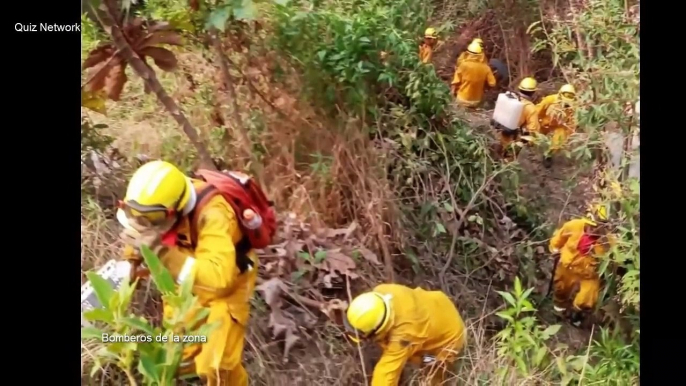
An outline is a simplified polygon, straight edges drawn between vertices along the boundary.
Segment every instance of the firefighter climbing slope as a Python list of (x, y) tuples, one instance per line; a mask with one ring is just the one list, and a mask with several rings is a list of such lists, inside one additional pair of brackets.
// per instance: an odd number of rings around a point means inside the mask
[[(248, 386), (248, 375), (242, 364), (244, 337), (249, 316), (250, 302), (257, 276), (257, 257), (253, 249), (269, 243), (276, 224), (273, 212), (269, 210), (268, 202), (252, 180), (248, 176), (200, 170), (198, 174), (202, 179), (190, 179), (173, 165), (163, 161), (152, 161), (139, 168), (131, 179), (116, 217), (125, 228), (121, 236), (125, 243), (137, 249), (145, 244), (154, 252), (179, 284), (190, 277), (194, 279), (193, 293), (197, 296), (201, 305), (209, 308), (209, 315), (200, 323), (216, 323), (217, 327), (209, 335), (206, 343), (187, 346), (183, 352), (180, 375), (195, 374), (206, 380), (208, 385), (225, 385)], [(124, 258), (136, 265), (140, 263), (138, 254), (127, 254)], [(167, 303), (164, 308), (165, 317), (170, 317), (174, 311)]]
[(423, 43), (419, 46), (419, 53), (420, 61), (425, 64), (430, 63), (433, 55), (433, 51), (436, 47), (438, 38), (437, 32), (434, 28), (430, 27), (425, 30), (424, 39)]
[(456, 69), (469, 55), (474, 55), (483, 63), (487, 65), (488, 61), (486, 57), (484, 52), (483, 54), (484, 44), (483, 40), (479, 38), (476, 38), (471, 42), (470, 47), (473, 45), (478, 45), (481, 49), (481, 54), (475, 54), (474, 52), (470, 52), (469, 49), (467, 51), (463, 51), (459, 56), (456, 62)]
[(460, 105), (468, 107), (476, 107), (482, 102), (485, 86), (495, 87), (496, 83), (495, 77), (491, 69), (486, 63), (482, 62), (483, 52), (481, 47), (478, 43), (474, 42), (468, 46), (468, 56), (457, 66), (451, 85), (452, 94), (456, 95), (456, 100)]
[(516, 158), (518, 151), (517, 146), (522, 146), (528, 136), (539, 131), (539, 123), (536, 108), (532, 100), (533, 96), (537, 89), (537, 82), (534, 78), (528, 77), (522, 80), (519, 84), (517, 93), (510, 93), (500, 94), (494, 110), (492, 124), (499, 132), (500, 152), (502, 157), (506, 159), (512, 158)]
[(608, 208), (604, 205), (594, 205), (586, 218), (573, 219), (567, 222), (555, 232), (550, 242), (549, 248), (557, 260), (556, 267), (553, 278), (553, 298), (555, 311), (562, 315), (569, 316), (574, 325), (579, 326), (584, 317), (592, 311), (597, 303), (600, 289), (600, 278), (597, 269), (599, 258), (603, 256), (614, 242), (614, 238), (608, 234)]
[(544, 164), (547, 168), (552, 165), (552, 156), (564, 146), (567, 140), (576, 130), (575, 110), (576, 90), (571, 84), (565, 84), (560, 88), (558, 93), (550, 95), (542, 99), (537, 106), (541, 129), (541, 134), (551, 136), (551, 144), (545, 155)]
[(385, 386), (398, 385), (402, 371), (407, 361), (417, 364), (424, 364), (423, 368), (429, 375), (431, 385), (440, 385), (444, 383), (449, 364), (454, 362), (466, 343), (466, 331), (461, 316), (450, 298), (440, 291), (429, 291), (419, 288), (412, 289), (399, 284), (382, 284), (377, 286), (370, 292), (363, 293), (352, 300), (344, 318), (347, 334), (353, 341), (359, 343), (360, 339), (369, 340), (379, 344), (383, 350), (382, 356), (374, 368), (371, 386)]

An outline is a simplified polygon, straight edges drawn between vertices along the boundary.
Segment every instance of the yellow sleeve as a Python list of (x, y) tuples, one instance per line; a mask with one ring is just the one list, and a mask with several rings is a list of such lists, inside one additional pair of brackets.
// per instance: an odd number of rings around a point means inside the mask
[(214, 205), (204, 208), (200, 214), (198, 224), (197, 246), (194, 252), (194, 256), (180, 256), (183, 252), (176, 248), (170, 249), (164, 256), (164, 260), (185, 260), (180, 272), (171, 274), (176, 274), (177, 282), (181, 282), (191, 275), (194, 275), (194, 288), (200, 288), (206, 291), (217, 292), (222, 292), (231, 288), (239, 273), (236, 263), (236, 252), (231, 235), (235, 233), (238, 225), (233, 212), (222, 206)]
[(567, 241), (570, 235), (568, 223), (565, 223), (562, 227), (555, 231), (550, 241), (549, 248), (551, 252), (557, 251), (563, 247)]
[(398, 386), (400, 378), (405, 365), (411, 355), (410, 345), (403, 345), (402, 343), (393, 341), (388, 344), (383, 353), (379, 361), (375, 366), (372, 379), (371, 386)]
[(487, 84), (491, 87), (495, 87), (496, 85), (496, 79), (491, 69), (486, 64), (487, 72)]
[(552, 103), (552, 99), (548, 96), (544, 98), (543, 98), (539, 104), (536, 107), (537, 114), (539, 118), (541, 118), (547, 114), (547, 110), (551, 104)]
[(461, 79), (461, 75), (462, 71), (460, 67), (458, 66), (455, 71), (454, 74), (453, 81), (452, 79), (451, 85), (452, 85), (456, 86), (460, 84), (462, 80)]
[(531, 104), (526, 106), (525, 107), (527, 116), (525, 124), (528, 131), (532, 133), (540, 132), (540, 125), (535, 105)]

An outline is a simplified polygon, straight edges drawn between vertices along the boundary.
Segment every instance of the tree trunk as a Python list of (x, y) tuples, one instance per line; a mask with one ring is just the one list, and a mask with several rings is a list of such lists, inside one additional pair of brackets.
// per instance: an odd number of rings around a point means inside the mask
[(154, 73), (150, 70), (139, 56), (135, 53), (126, 39), (120, 27), (114, 20), (119, 20), (117, 6), (115, 0), (106, 0), (104, 3), (106, 12), (100, 12), (104, 23), (106, 32), (112, 37), (113, 42), (121, 53), (123, 57), (132, 67), (134, 71), (156, 95), (159, 101), (173, 117), (181, 127), (183, 131), (197, 150), (200, 161), (200, 166), (207, 169), (216, 170), (215, 166), (205, 144), (173, 99), (167, 94)]

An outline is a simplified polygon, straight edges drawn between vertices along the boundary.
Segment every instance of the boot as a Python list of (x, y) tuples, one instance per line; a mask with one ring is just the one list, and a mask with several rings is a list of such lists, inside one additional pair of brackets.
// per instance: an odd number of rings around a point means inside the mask
[(552, 156), (545, 156), (542, 163), (544, 167), (549, 169), (550, 168), (552, 167), (553, 159), (552, 161)]
[(575, 327), (580, 328), (585, 318), (585, 313), (582, 311), (574, 311), (570, 316), (570, 323)]

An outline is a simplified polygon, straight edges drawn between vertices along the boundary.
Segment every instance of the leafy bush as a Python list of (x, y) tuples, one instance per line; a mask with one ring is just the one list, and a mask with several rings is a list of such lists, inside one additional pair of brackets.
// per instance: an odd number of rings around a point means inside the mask
[[(444, 113), (450, 100), (448, 87), (436, 76), (432, 66), (422, 65), (418, 57), (418, 42), (428, 18), (428, 9), (423, 2), (415, 0), (390, 1), (386, 0), (338, 0), (322, 3), (297, 0), (276, 8), (275, 15), (276, 26), (273, 41), (274, 48), (285, 55), (302, 75), (306, 95), (320, 107), (330, 109), (340, 106), (362, 117), (369, 113), (371, 118), (379, 118), (381, 111), (395, 104), (402, 105), (424, 120), (440, 116)], [(311, 9), (305, 10), (306, 5)]]
[[(193, 285), (192, 280), (187, 280), (177, 289), (171, 274), (164, 267), (159, 259), (145, 246), (141, 248), (143, 259), (150, 270), (152, 279), (161, 293), (164, 302), (173, 308), (173, 315), (165, 315), (162, 327), (152, 325), (146, 318), (131, 313), (129, 309), (138, 281), (131, 283), (125, 282), (116, 292), (109, 282), (93, 272), (88, 272), (87, 276), (102, 307), (84, 313), (85, 318), (97, 326), (81, 328), (81, 341), (90, 347), (93, 341), (101, 343), (88, 350), (94, 362), (91, 372), (91, 377), (108, 364), (113, 364), (126, 374), (130, 385), (138, 385), (136, 372), (142, 377), (144, 385), (169, 385), (174, 384), (185, 344), (182, 337), (189, 336), (201, 341), (207, 339), (208, 334), (215, 326), (211, 324), (196, 325), (209, 314), (209, 309), (199, 306), (197, 299), (191, 291)], [(144, 340), (135, 342), (103, 342), (105, 336), (144, 336)]]

